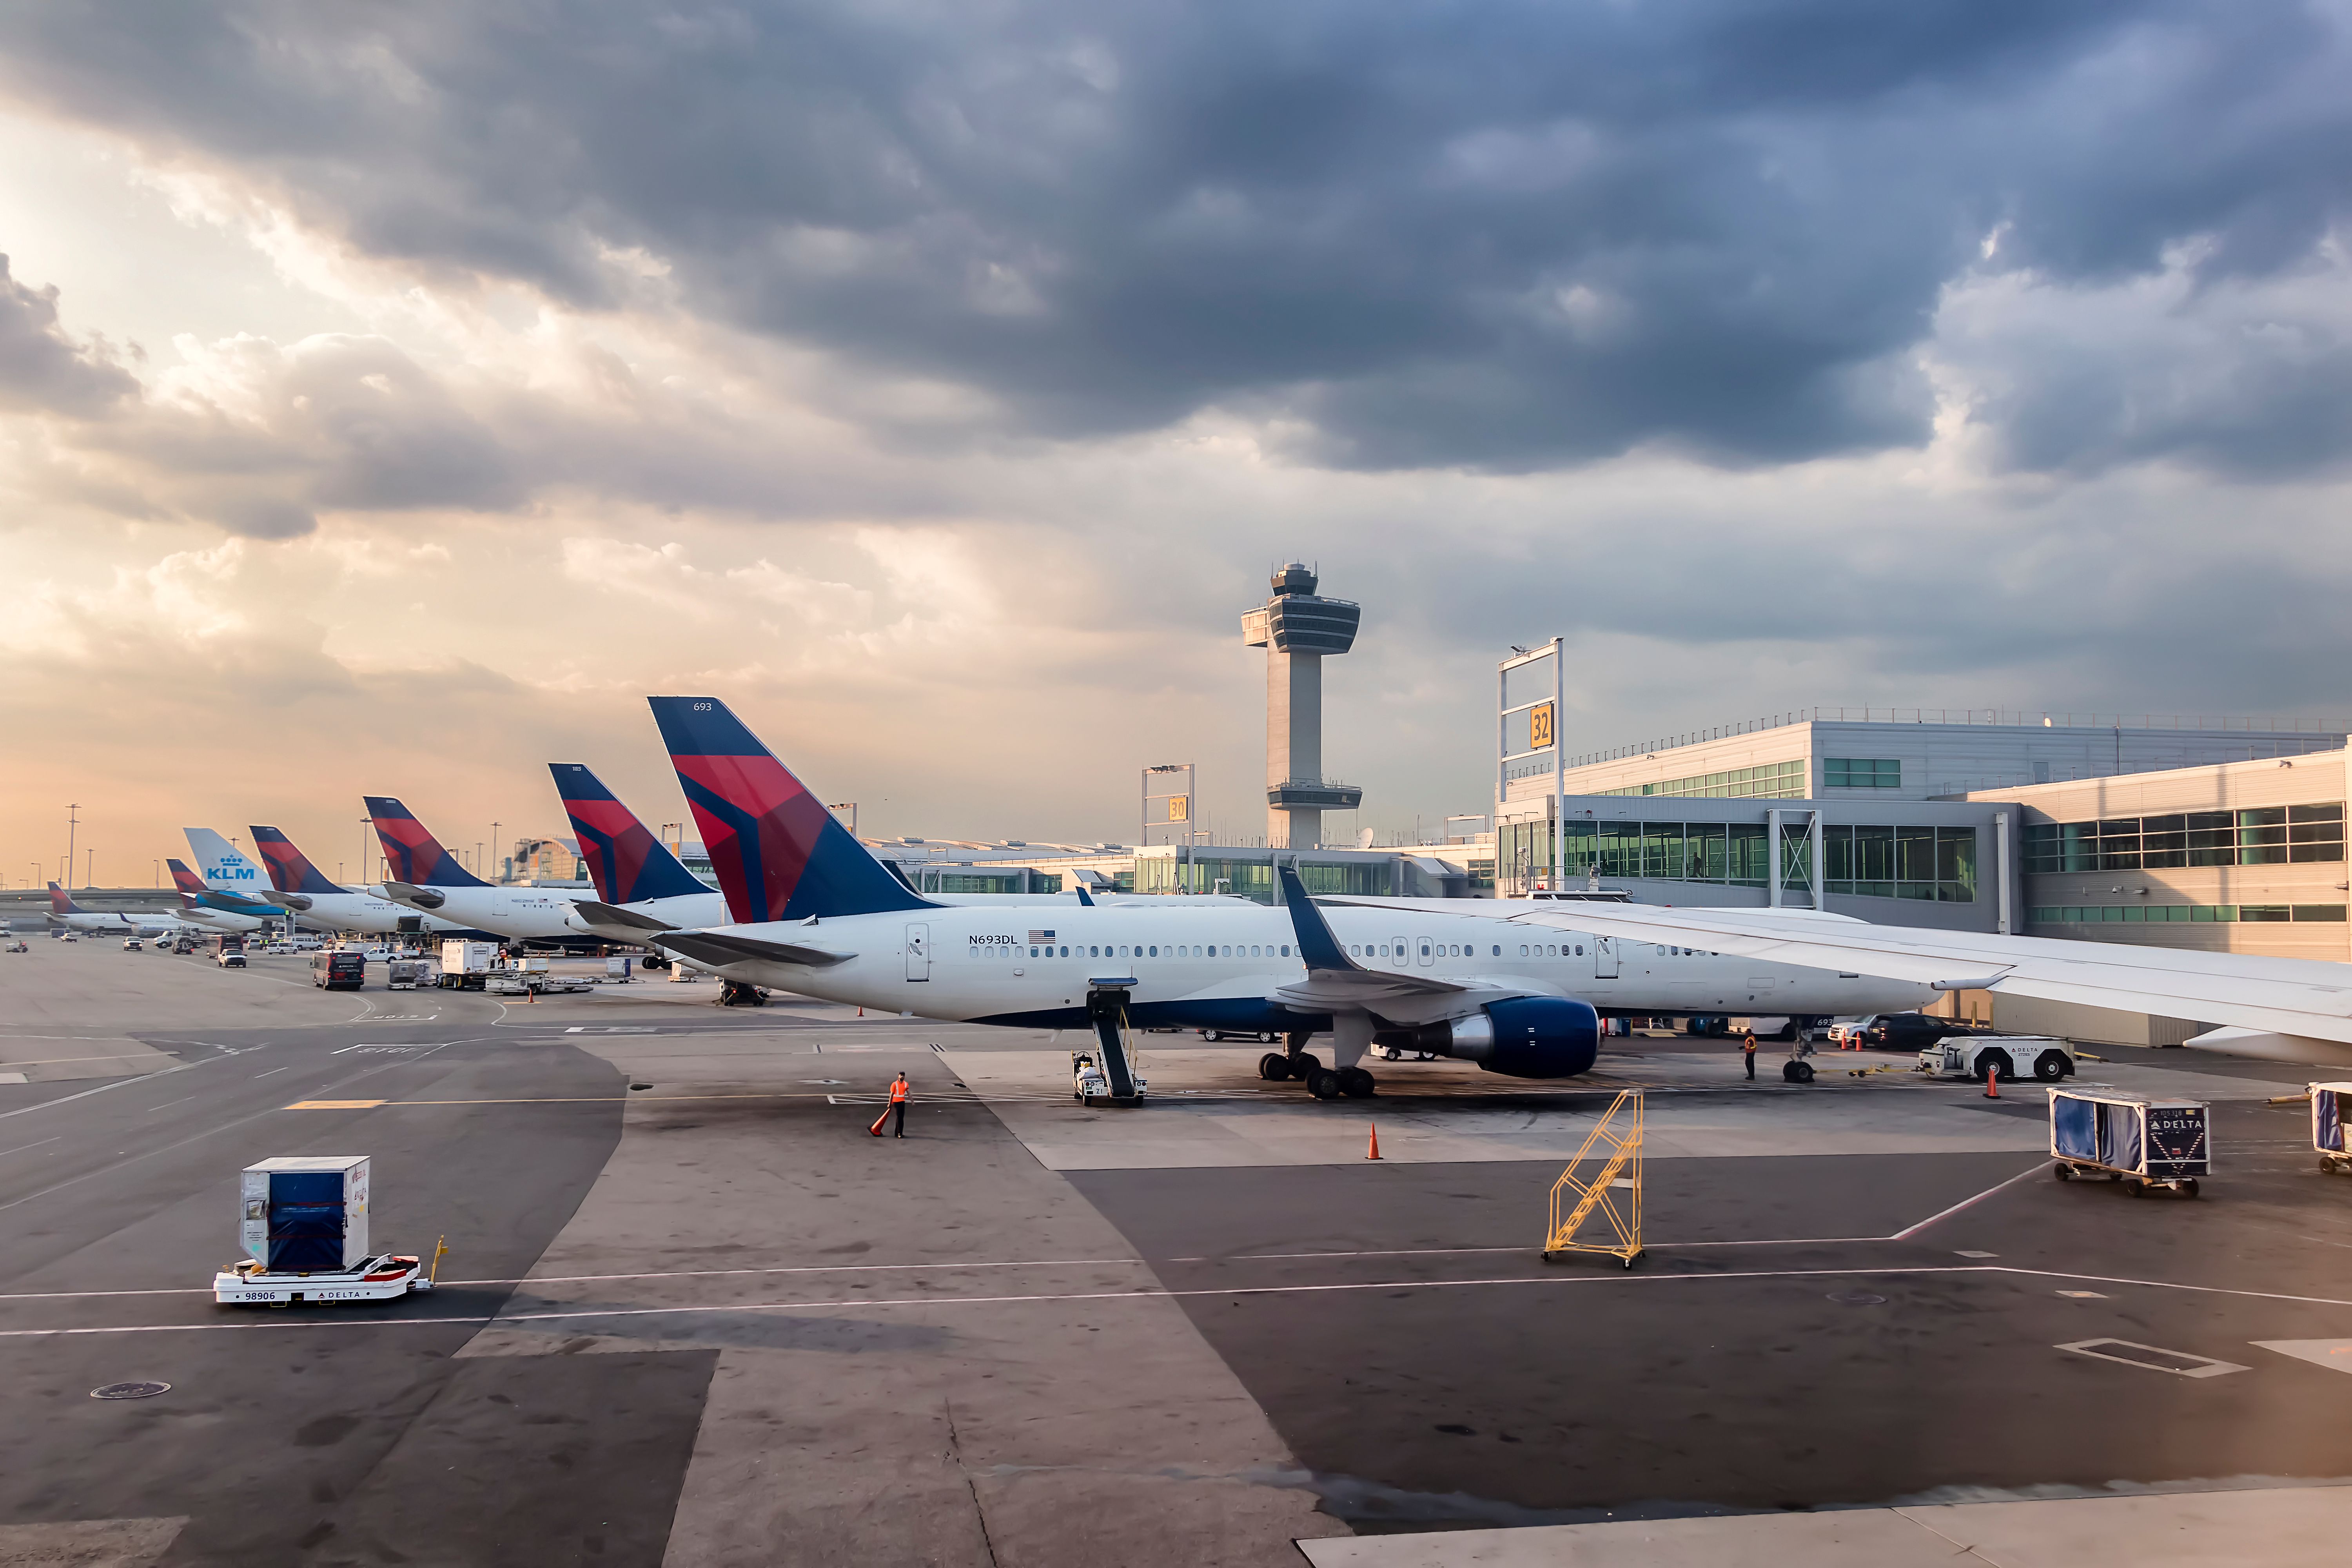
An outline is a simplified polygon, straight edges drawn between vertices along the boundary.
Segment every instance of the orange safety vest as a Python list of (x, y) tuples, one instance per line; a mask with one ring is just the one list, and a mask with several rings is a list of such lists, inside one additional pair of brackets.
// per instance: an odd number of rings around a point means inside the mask
[(895, 1105), (907, 1101), (909, 1086), (905, 1080), (894, 1080), (890, 1091), (890, 1102)]

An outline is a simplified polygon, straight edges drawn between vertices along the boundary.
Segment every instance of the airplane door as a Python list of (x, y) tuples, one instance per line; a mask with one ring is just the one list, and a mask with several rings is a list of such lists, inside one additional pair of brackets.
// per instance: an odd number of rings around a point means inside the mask
[(1423, 938), (1416, 942), (1416, 954), (1418, 963), (1421, 966), (1427, 967), (1433, 965), (1433, 944), (1430, 939)]
[(1620, 976), (1619, 959), (1613, 938), (1606, 936), (1594, 937), (1595, 968), (1595, 978), (1614, 978)]
[(906, 929), (906, 980), (928, 982), (929, 974), (928, 923), (909, 923)]

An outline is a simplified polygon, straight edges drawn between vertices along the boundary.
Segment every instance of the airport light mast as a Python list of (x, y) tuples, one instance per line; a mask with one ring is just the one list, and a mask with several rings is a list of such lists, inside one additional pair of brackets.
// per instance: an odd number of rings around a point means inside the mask
[(1318, 575), (1303, 563), (1280, 565), (1271, 576), (1272, 598), (1242, 616), (1245, 646), (1267, 647), (1267, 841), (1270, 847), (1309, 848), (1320, 846), (1322, 813), (1328, 810), (1354, 810), (1360, 805), (1362, 790), (1323, 778), (1321, 750), (1321, 667), (1324, 657), (1349, 652), (1359, 628), (1361, 608), (1353, 602), (1317, 596)]

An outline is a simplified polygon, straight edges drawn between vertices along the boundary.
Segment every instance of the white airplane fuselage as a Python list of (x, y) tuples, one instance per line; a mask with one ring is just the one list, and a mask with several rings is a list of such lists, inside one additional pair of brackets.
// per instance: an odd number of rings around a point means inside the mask
[[(1090, 981), (1131, 977), (1129, 1016), (1136, 1022), (1274, 1030), (1318, 1010), (1310, 1001), (1281, 1005), (1276, 993), (1308, 982), (1292, 919), (1285, 910), (1236, 902), (1221, 908), (1166, 907), (1138, 900), (1048, 910), (967, 906), (719, 928), (726, 935), (817, 949), (843, 959), (824, 965), (750, 959), (709, 966), (728, 976), (825, 999), (940, 1019), (1036, 1026), (1081, 1026)], [(1581, 1000), (1604, 1012), (1821, 1016), (1906, 1010), (1936, 997), (1927, 985), (1536, 927), (1509, 919), (1493, 901), (1444, 900), (1413, 904), (1320, 906), (1334, 935), (1361, 969), (1454, 984), (1461, 993), (1399, 999), (1381, 1014), (1414, 1023), (1474, 1011), (1484, 997), (1549, 995)]]
[(457, 927), (488, 931), (510, 940), (563, 941), (579, 939), (580, 929), (568, 923), (576, 901), (595, 897), (592, 889), (576, 889), (509, 887), (436, 887), (425, 890), (439, 895), (441, 901), (428, 909), (422, 906), (404, 906), (404, 912), (426, 913)]
[(346, 889), (341, 892), (301, 895), (309, 900), (308, 907), (289, 911), (301, 925), (314, 931), (348, 931), (386, 935), (401, 933), (403, 921), (421, 922), (415, 929), (431, 937), (472, 930), (463, 922), (397, 903), (369, 889)]

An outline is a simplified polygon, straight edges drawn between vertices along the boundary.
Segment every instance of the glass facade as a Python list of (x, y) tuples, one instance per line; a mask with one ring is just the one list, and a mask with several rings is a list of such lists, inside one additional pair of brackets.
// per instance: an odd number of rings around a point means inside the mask
[(1899, 759), (1852, 759), (1826, 758), (1824, 762), (1824, 786), (1829, 788), (1901, 788), (1901, 768)]
[(2028, 825), (2024, 830), (2024, 868), (2028, 873), (2085, 872), (2202, 867), (2345, 861), (2345, 805), (2330, 804), (2194, 813), (2086, 822)]
[(2346, 922), (2347, 908), (2340, 904), (2293, 905), (2241, 905), (2136, 904), (2121, 906), (2063, 907), (2053, 906), (2036, 907), (2031, 911), (2033, 924), (2142, 923), (2231, 923), (2247, 921)]
[[(1769, 874), (1768, 828), (1760, 823), (1570, 820), (1564, 837), (1566, 879), (1574, 884), (1595, 869), (1605, 879), (1677, 880), (1764, 888)], [(1978, 885), (1978, 830), (1973, 827), (1825, 826), (1822, 833), (1826, 893), (1952, 902), (1974, 902)], [(1539, 876), (1550, 862), (1549, 824), (1539, 821), (1503, 824), (1498, 830), (1498, 859), (1507, 880), (1514, 868), (1526, 867)], [(1783, 888), (1798, 891), (1810, 888), (1811, 847), (1807, 826), (1784, 823), (1781, 850)]]
[(1599, 792), (1614, 796), (1694, 796), (1741, 798), (1804, 798), (1807, 789), (1805, 761), (1795, 760)]
[[(1215, 892), (1220, 879), (1229, 884), (1225, 891), (1268, 904), (1275, 902), (1275, 878), (1271, 858), (1255, 859), (1209, 856), (1181, 862), (1174, 857), (1154, 857), (1137, 858), (1134, 891), (1144, 893)], [(1321, 896), (1394, 896), (1392, 863), (1385, 861), (1367, 863), (1330, 863), (1306, 859), (1297, 868), (1303, 885), (1310, 894)]]

